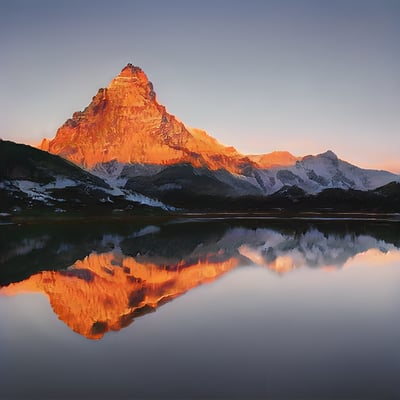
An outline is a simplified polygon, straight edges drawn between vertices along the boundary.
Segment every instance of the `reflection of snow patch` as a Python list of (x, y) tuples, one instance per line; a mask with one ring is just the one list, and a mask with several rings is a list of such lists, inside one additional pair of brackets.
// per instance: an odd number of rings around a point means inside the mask
[(132, 235), (132, 237), (138, 237), (156, 233), (160, 232), (160, 228), (156, 226), (150, 225), (142, 229)]
[(34, 239), (23, 239), (13, 247), (7, 252), (3, 252), (0, 256), (0, 262), (4, 262), (9, 259), (15, 256), (21, 256), (26, 255), (30, 253), (35, 250), (39, 250), (45, 248), (51, 236), (45, 235)]

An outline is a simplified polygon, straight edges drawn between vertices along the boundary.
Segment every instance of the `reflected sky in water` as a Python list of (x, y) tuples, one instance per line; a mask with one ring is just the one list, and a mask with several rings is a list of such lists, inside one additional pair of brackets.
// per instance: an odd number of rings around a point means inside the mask
[(397, 378), (400, 367), (399, 337), (400, 273), (399, 229), (396, 225), (260, 223), (226, 222), (217, 223), (147, 224), (140, 226), (83, 227), (35, 228), (20, 230), (9, 227), (10, 243), (2, 252), (0, 280), (0, 314), (2, 319), (0, 339), (3, 344), (0, 365), (2, 391), (6, 397), (41, 398), (320, 398), (397, 398), (400, 394), (400, 385)]

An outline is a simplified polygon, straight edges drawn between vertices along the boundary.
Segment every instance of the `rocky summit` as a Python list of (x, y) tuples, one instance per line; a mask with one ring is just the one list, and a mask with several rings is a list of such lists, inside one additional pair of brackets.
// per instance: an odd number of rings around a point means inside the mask
[(122, 163), (138, 163), (167, 165), (179, 163), (189, 163), (196, 167), (207, 167), (213, 170), (222, 168), (232, 172), (239, 172), (253, 163), (233, 148), (221, 144), (202, 130), (189, 128), (168, 112), (164, 106), (159, 104), (151, 82), (139, 67), (128, 64), (117, 77), (113, 79), (107, 88), (101, 88), (83, 112), (77, 112), (60, 127), (53, 140), (44, 139), (40, 148), (68, 159), (87, 168), (93, 168), (96, 164), (115, 160)]

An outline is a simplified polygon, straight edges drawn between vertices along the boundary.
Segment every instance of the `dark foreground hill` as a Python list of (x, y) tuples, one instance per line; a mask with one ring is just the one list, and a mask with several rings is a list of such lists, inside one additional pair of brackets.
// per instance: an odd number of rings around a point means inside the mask
[[(9, 214), (49, 215), (48, 214), (60, 215), (72, 213), (84, 215), (101, 215), (123, 211), (139, 213), (158, 213), (163, 206), (144, 197), (131, 192), (113, 188), (102, 179), (82, 169), (76, 165), (62, 158), (23, 144), (18, 144), (8, 141), (0, 141), (0, 212), (3, 216)], [(152, 206), (158, 204), (158, 209)]]

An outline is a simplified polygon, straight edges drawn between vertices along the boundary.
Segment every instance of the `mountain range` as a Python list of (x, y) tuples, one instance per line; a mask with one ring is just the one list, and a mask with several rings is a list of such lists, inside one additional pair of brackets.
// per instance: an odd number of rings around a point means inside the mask
[(139, 67), (128, 64), (108, 86), (99, 90), (90, 103), (83, 111), (76, 112), (58, 130), (53, 140), (43, 139), (39, 150), (5, 141), (0, 142), (2, 169), (0, 176), (0, 195), (6, 199), (2, 211), (24, 207), (24, 201), (46, 204), (67, 203), (76, 207), (75, 196), (80, 204), (95, 203), (113, 209), (137, 209), (138, 204), (170, 210), (176, 207), (186, 210), (201, 209), (214, 210), (266, 210), (278, 208), (319, 208), (362, 209), (380, 211), (396, 211), (398, 207), (393, 199), (398, 197), (400, 176), (389, 172), (363, 169), (341, 160), (331, 151), (316, 155), (297, 157), (284, 151), (258, 155), (246, 155), (231, 147), (225, 146), (202, 130), (189, 127), (168, 112), (157, 100), (153, 85)]

